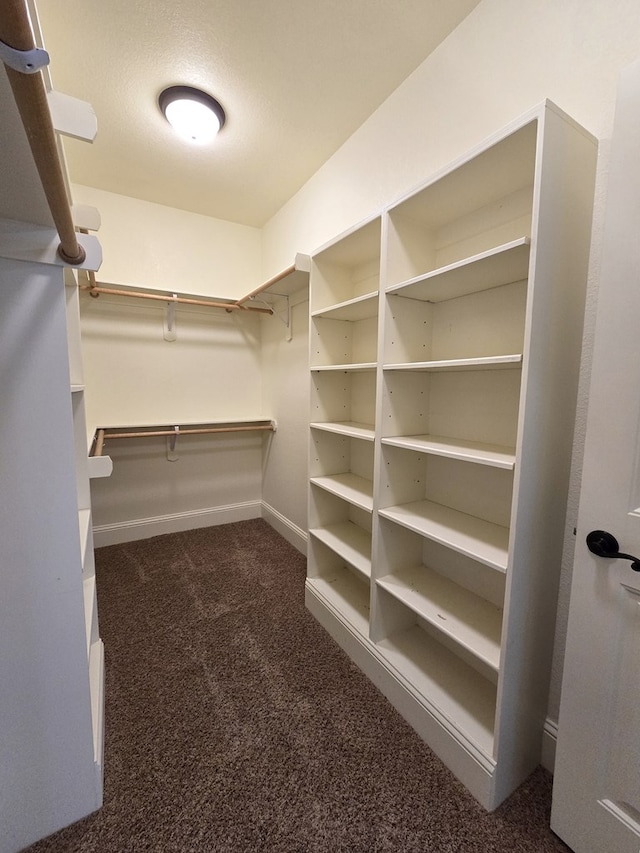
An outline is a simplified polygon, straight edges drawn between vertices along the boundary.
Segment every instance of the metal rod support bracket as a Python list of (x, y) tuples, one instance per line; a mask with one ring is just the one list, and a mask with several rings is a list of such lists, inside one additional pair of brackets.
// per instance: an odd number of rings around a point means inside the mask
[(35, 74), (50, 63), (50, 57), (46, 50), (39, 48), (35, 48), (28, 50), (19, 50), (8, 45), (0, 40), (0, 59), (3, 63), (17, 72), (25, 74)]
[(176, 425), (174, 428), (174, 434), (167, 436), (167, 461), (177, 461), (179, 457), (176, 448), (177, 438), (180, 433), (180, 427)]

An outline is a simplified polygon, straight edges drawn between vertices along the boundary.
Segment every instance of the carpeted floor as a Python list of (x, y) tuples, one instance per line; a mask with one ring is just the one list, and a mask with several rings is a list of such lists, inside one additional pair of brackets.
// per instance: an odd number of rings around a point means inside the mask
[(540, 769), (495, 813), (487, 815), (303, 608), (305, 559), (260, 519), (100, 549), (97, 554), (100, 625), (106, 651), (105, 805), (99, 812), (29, 848), (30, 853), (252, 853), (260, 850), (269, 853), (475, 853), (550, 853), (569, 850), (548, 828), (551, 787), (550, 775)]

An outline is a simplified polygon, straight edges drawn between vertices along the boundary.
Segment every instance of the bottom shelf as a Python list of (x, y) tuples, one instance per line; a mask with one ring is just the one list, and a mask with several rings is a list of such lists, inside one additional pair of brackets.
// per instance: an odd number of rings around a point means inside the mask
[(329, 608), (344, 622), (348, 623), (351, 628), (364, 637), (368, 637), (370, 608), (369, 601), (369, 588), (367, 583), (354, 575), (350, 569), (346, 566), (341, 569), (336, 570), (329, 576), (307, 578), (306, 585)]
[(377, 643), (376, 648), (387, 663), (416, 691), (423, 697), (424, 701), (448, 721), (462, 734), (477, 745), (483, 753), (489, 756), (493, 755), (496, 706), (496, 686), (487, 680), (428, 635), (419, 625), (415, 624), (406, 630), (401, 631)]

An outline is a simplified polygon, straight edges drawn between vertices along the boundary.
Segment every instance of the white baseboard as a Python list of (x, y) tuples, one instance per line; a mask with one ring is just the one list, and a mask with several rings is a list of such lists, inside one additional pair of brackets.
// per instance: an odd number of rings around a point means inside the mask
[(554, 773), (556, 750), (558, 731), (558, 723), (548, 718), (545, 722), (543, 733), (541, 762), (542, 766), (551, 773)]
[(262, 502), (258, 500), (167, 515), (133, 520), (112, 524), (94, 526), (94, 548), (144, 539), (159, 535), (259, 518), (262, 514)]
[(270, 505), (263, 501), (262, 504), (262, 518), (301, 553), (306, 555), (307, 551), (307, 533)]

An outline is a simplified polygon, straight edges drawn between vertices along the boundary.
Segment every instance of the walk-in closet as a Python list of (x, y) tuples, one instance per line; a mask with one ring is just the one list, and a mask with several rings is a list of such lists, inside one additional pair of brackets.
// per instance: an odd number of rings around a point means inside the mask
[[(0, 579), (0, 853), (143, 849), (210, 851), (511, 850), (637, 853), (640, 842), (637, 747), (624, 735), (636, 722), (638, 689), (626, 666), (637, 648), (637, 525), (635, 400), (628, 400), (636, 346), (623, 322), (618, 340), (605, 307), (637, 270), (634, 194), (640, 178), (633, 156), (640, 96), (640, 10), (632, 3), (552, 3), (464, 0), (443, 4), (320, 4), (277, 0), (268, 8), (187, 1), (174, 11), (146, 4), (96, 6), (76, 0), (10, 0), (0, 15)], [(210, 122), (175, 135), (175, 108), (187, 101)], [(631, 294), (626, 321), (640, 316)], [(614, 517), (612, 495), (627, 501)]]

